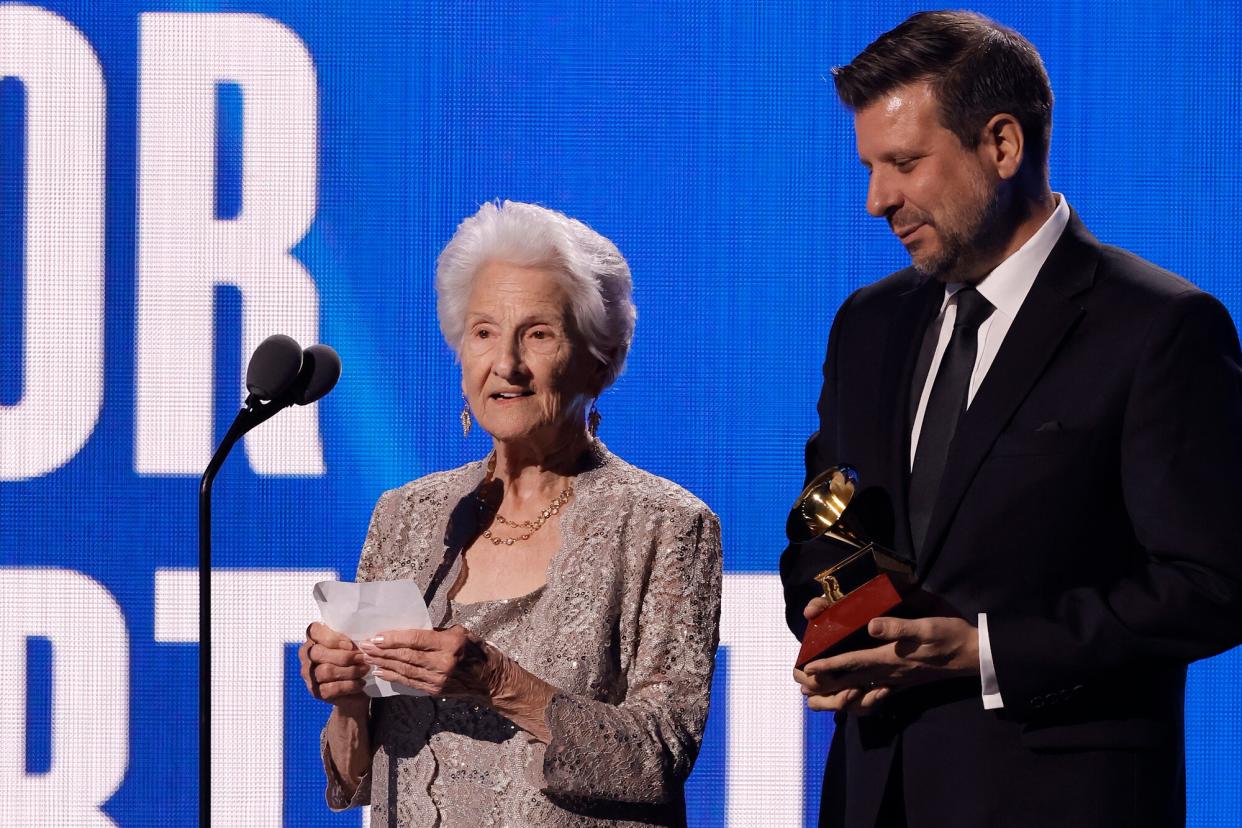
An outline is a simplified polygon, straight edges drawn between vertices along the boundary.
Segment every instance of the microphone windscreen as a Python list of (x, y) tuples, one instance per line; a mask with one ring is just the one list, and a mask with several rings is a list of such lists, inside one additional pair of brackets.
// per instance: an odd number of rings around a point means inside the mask
[(303, 355), (301, 346), (291, 337), (281, 334), (277, 334), (268, 337), (257, 347), (248, 364), (246, 375), (246, 386), (249, 392), (262, 401), (269, 401), (279, 396), (291, 387), (302, 369)]
[(322, 344), (317, 344), (305, 349), (302, 355), (303, 367), (298, 385), (294, 390), (293, 401), (299, 405), (307, 405), (323, 397), (333, 389), (342, 373), (342, 362), (337, 352), (329, 346)]

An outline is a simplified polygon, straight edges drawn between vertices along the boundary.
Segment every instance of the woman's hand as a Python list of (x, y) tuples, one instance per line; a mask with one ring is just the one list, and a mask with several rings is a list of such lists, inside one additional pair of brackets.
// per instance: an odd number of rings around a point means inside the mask
[(475, 699), (489, 705), (542, 742), (550, 743), (551, 735), (546, 719), (546, 712), (556, 691), (554, 687), (530, 673), (504, 654), (461, 626), (455, 626), (445, 630), (406, 630), (385, 632), (361, 644), (365, 662), (378, 668), (377, 676), (386, 680), (399, 682), (438, 696)]
[(307, 627), (307, 639), (299, 650), (302, 676), (311, 695), (334, 705), (343, 713), (366, 715), (370, 702), (364, 691), (364, 680), (369, 668), (362, 653), (351, 639), (316, 621)]
[(405, 630), (387, 631), (359, 644), (363, 663), (377, 668), (376, 676), (388, 681), (396, 681), (436, 696), (475, 698), (490, 702), (496, 688), (493, 683), (498, 679), (500, 654), (462, 626), (454, 626), (444, 630)]
[(363, 662), (363, 655), (350, 638), (316, 621), (307, 627), (307, 639), (299, 650), (302, 676), (312, 696), (330, 703), (335, 707), (329, 719), (326, 732), (329, 757), (346, 800), (351, 799), (371, 765), (371, 754), (368, 723), (370, 701), (364, 690), (364, 679), (370, 668)]

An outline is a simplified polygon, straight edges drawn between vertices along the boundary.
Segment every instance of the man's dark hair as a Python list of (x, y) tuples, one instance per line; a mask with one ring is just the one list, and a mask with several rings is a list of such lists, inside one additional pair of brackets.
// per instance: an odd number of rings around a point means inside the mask
[(1046, 169), (1053, 97), (1047, 73), (1035, 47), (1019, 33), (977, 13), (964, 11), (918, 12), (874, 41), (847, 65), (835, 68), (832, 72), (838, 95), (851, 111), (861, 110), (902, 85), (927, 81), (939, 104), (941, 124), (955, 134), (964, 146), (972, 149), (978, 146), (983, 128), (991, 117), (1002, 112), (1015, 116), (1021, 125), (1028, 153), (1041, 171)]

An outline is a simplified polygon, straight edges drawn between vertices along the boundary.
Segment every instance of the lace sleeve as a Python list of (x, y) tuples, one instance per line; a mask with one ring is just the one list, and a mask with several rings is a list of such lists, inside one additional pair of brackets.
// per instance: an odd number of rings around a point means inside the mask
[[(356, 576), (357, 581), (374, 580), (377, 575), (385, 527), (392, 527), (397, 518), (394, 512), (397, 499), (392, 491), (381, 496), (374, 510), (360, 555)], [(346, 796), (342, 780), (331, 759), (327, 739), (326, 725), (321, 734), (321, 755), (327, 783), (325, 795), (329, 808), (338, 811), (370, 804), (371, 775), (369, 771), (365, 773), (352, 797)]]
[(352, 797), (346, 796), (342, 780), (330, 757), (325, 729), (321, 734), (321, 753), (327, 784), (325, 794), (327, 804), (330, 809), (337, 812), (370, 804), (371, 784), (371, 771), (364, 774)]
[(543, 754), (543, 791), (552, 796), (638, 803), (667, 803), (677, 801), (699, 750), (706, 719), (718, 634), (722, 562), (719, 521), (711, 512), (703, 508), (671, 521), (667, 530), (658, 534), (641, 604), (636, 655), (628, 674), (626, 698), (618, 705), (558, 692), (547, 709), (546, 718), (552, 737)]

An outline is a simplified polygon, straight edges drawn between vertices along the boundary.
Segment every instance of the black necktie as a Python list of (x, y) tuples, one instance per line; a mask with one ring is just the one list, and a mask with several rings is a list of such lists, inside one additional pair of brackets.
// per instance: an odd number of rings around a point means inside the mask
[(955, 293), (957, 309), (952, 334), (936, 374), (925, 410), (911, 474), (909, 494), (909, 513), (913, 544), (917, 555), (921, 553), (951, 446), (959, 420), (966, 407), (969, 384), (976, 360), (978, 328), (994, 310), (993, 306), (972, 287), (965, 287)]

